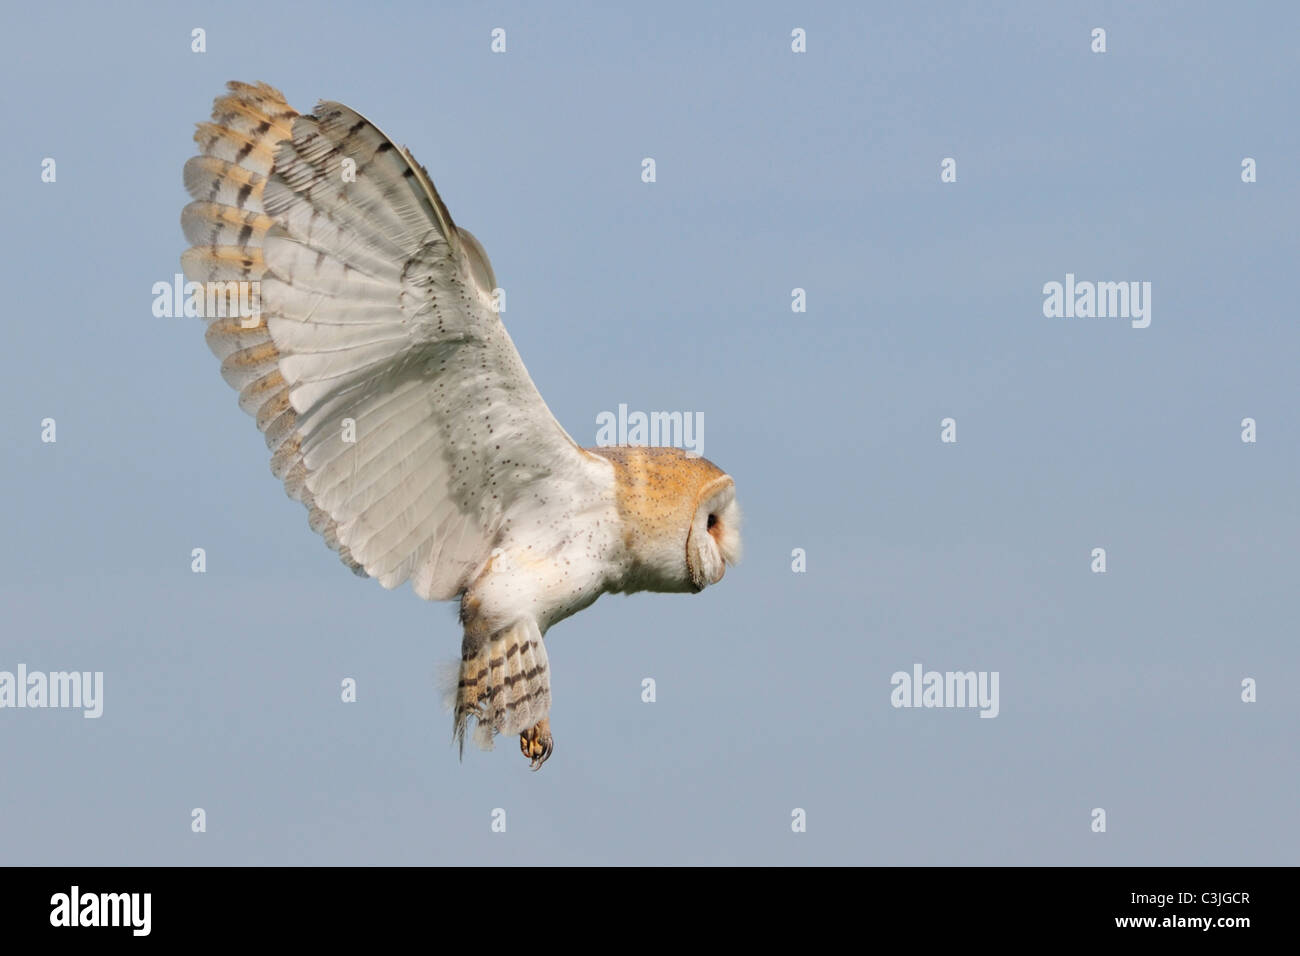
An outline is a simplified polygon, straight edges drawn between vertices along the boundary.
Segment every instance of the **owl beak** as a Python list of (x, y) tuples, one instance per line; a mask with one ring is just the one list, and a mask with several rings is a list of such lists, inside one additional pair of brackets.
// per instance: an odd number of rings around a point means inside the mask
[(709, 586), (714, 585), (721, 581), (725, 575), (726, 565), (725, 560), (720, 560), (716, 577), (709, 577), (703, 573), (696, 573), (693, 568), (691, 572), (692, 593), (699, 593)]

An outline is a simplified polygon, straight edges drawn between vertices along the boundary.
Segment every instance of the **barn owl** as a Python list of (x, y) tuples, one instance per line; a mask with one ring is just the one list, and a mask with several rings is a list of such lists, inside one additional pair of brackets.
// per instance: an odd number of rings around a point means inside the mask
[(200, 151), (184, 165), (184, 183), (192, 198), (180, 217), (189, 248), (181, 258), (186, 278), (209, 289), (244, 282), (258, 287), (260, 311), (207, 316), (206, 342), (221, 361), (221, 372), (266, 437), (273, 473), (309, 512), (309, 524), (354, 572), (392, 589), (408, 580), (422, 599), (460, 601), (461, 659), (453, 692), (453, 738), (462, 751), (471, 719), (475, 743), (489, 749), (496, 734), (519, 735), (522, 752), (535, 770), (552, 754), (549, 666), (544, 637), (551, 625), (591, 605), (603, 593), (698, 592), (719, 581), (740, 556), (739, 515), (732, 478), (710, 462), (668, 447), (578, 447), (545, 405), (498, 316), (493, 269), (481, 244), (453, 221), (423, 166), (358, 113), (336, 102), (320, 102), (312, 114), (298, 115), (273, 87), (232, 82), (194, 135)]

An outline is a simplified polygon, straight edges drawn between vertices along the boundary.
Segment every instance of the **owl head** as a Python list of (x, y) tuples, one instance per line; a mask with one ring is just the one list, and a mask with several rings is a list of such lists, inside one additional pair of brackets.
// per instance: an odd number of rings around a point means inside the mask
[(706, 459), (688, 456), (682, 449), (632, 446), (619, 446), (588, 449), (613, 463), (624, 540), (632, 565), (621, 591), (697, 592), (723, 579), (727, 565), (738, 563), (741, 557), (740, 514), (733, 478)]

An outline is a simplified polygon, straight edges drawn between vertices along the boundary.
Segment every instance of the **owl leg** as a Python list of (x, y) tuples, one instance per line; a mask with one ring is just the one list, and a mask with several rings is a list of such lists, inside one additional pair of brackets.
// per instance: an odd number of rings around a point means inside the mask
[(537, 771), (551, 754), (553, 749), (553, 739), (550, 731), (549, 718), (543, 718), (536, 725), (520, 734), (520, 745), (521, 751), (530, 761), (530, 769)]
[(553, 749), (547, 718), (550, 704), (549, 671), (547, 657), (541, 634), (534, 620), (522, 620), (484, 637), (472, 616), (467, 617), (455, 712), (455, 738), (462, 746), (470, 718), (475, 720), (473, 738), (482, 749), (490, 749), (495, 734), (520, 734), (521, 749), (537, 770)]

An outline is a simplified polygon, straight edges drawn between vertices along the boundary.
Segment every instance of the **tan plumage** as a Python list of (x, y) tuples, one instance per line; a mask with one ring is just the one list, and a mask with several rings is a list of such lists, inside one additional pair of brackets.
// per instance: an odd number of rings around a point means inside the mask
[(308, 510), (308, 522), (355, 572), (391, 588), (409, 580), (418, 595), (433, 600), (460, 598), (464, 633), (457, 686), (451, 697), (458, 741), (474, 719), (478, 743), (487, 747), (496, 733), (515, 733), (535, 769), (551, 754), (549, 665), (544, 636), (549, 627), (611, 591), (700, 591), (739, 558), (739, 517), (732, 479), (709, 462), (674, 449), (580, 448), (550, 415), (493, 308), (496, 280), (483, 247), (453, 220), (423, 167), (369, 122), (343, 104), (322, 101), (310, 115), (299, 115), (270, 86), (232, 83), (194, 135), (200, 154), (186, 163), (183, 182), (193, 198), (180, 217), (190, 247), (181, 258), (188, 279), (206, 283), (257, 283), (261, 316), (209, 317), (206, 337), (226, 379), (267, 440), (273, 473)]
[[(277, 90), (265, 84), (253, 85), (231, 81), (228, 94), (214, 100), (213, 122), (199, 123), (194, 137), (201, 153), (185, 163), (184, 184), (194, 200), (182, 210), (182, 229), (193, 246), (182, 255), (182, 267), (188, 280), (204, 282), (232, 280), (261, 281), (266, 270), (261, 246), (274, 220), (264, 212), (263, 195), (279, 142), (292, 135), (291, 121), (298, 116)], [(247, 329), (239, 318), (213, 318), (205, 336), (210, 349), (222, 360), (222, 375), (240, 394), (240, 407), (254, 416), (272, 454), (272, 472), (284, 481), (289, 495), (309, 508), (309, 524), (356, 574), (365, 574), (346, 547), (339, 545), (336, 525), (327, 513), (319, 510), (306, 486), (306, 470), (296, 441), (289, 442), (296, 420), (289, 398), (289, 388), (279, 370), (279, 353), (264, 322)]]
[[(732, 479), (708, 460), (699, 457), (691, 458), (675, 448), (620, 446), (589, 449), (615, 465), (616, 499), (627, 548), (634, 553), (643, 553), (655, 546), (691, 553), (696, 531), (691, 521), (701, 502), (732, 487)], [(740, 559), (739, 514), (733, 504), (733, 513), (728, 521), (705, 527), (704, 531), (733, 563)], [(698, 590), (721, 579), (726, 564), (703, 563), (689, 568), (692, 585)], [(677, 590), (667, 582), (647, 578), (643, 586), (631, 590)], [(667, 566), (656, 562), (650, 568), (655, 569)]]

